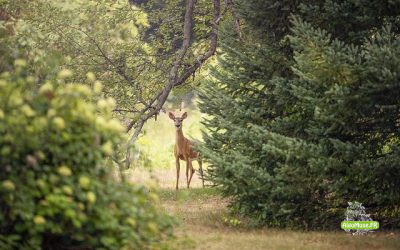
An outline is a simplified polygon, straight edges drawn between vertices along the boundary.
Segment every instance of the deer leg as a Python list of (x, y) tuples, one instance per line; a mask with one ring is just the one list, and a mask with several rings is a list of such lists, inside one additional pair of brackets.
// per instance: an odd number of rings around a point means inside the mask
[(189, 187), (193, 176), (195, 172), (195, 169), (193, 167), (192, 161), (190, 161), (190, 172), (189, 185)]
[(202, 160), (200, 159), (198, 159), (199, 168), (201, 176), (202, 181), (202, 185), (204, 189), (204, 179), (202, 165)]
[(187, 187), (188, 189), (190, 184), (189, 175), (189, 171), (191, 172), (193, 171), (190, 171), (192, 159), (191, 160), (189, 156), (186, 160), (186, 181)]
[(180, 173), (180, 164), (178, 156), (176, 159), (176, 176), (177, 174), (176, 181), (176, 190), (178, 190), (179, 177)]
[(189, 178), (188, 174), (189, 176), (190, 165), (191, 159), (188, 157), (186, 160), (186, 175), (187, 183), (187, 187), (188, 189), (190, 184), (189, 179)]

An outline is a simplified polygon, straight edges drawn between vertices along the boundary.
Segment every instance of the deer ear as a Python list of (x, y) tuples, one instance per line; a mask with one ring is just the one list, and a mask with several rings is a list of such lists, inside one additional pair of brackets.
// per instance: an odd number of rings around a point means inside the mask
[(187, 118), (188, 115), (187, 112), (184, 112), (182, 116), (182, 120), (186, 118)]
[(170, 119), (175, 120), (175, 117), (173, 113), (171, 112), (168, 113)]

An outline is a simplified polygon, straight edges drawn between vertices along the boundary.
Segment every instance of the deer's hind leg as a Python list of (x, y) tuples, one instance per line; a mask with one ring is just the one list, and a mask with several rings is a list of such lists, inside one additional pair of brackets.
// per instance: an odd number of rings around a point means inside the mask
[(187, 187), (188, 189), (190, 184), (189, 179), (189, 173), (191, 160), (188, 156), (186, 159), (186, 175)]
[(199, 171), (201, 176), (202, 184), (203, 189), (204, 187), (204, 178), (202, 166), (202, 160), (200, 157), (197, 159), (199, 166)]
[(193, 176), (195, 172), (195, 168), (194, 170), (191, 159), (190, 161), (190, 170), (189, 168), (190, 172), (190, 176), (188, 186), (189, 187)]

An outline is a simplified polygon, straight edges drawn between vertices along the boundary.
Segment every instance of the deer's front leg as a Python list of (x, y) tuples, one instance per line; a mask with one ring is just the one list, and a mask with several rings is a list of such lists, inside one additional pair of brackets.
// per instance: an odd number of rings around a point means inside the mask
[(176, 175), (177, 175), (176, 180), (176, 190), (178, 190), (179, 177), (180, 173), (180, 166), (179, 157), (176, 157), (176, 172), (177, 170)]

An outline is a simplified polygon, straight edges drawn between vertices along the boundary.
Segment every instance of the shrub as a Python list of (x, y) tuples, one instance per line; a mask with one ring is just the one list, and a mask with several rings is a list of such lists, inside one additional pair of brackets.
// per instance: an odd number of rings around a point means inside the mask
[(0, 249), (62, 249), (72, 247), (88, 249), (142, 249), (151, 248), (162, 244), (164, 238), (171, 233), (172, 218), (159, 212), (153, 201), (158, 198), (144, 187), (116, 181), (112, 178), (112, 170), (105, 159), (111, 156), (123, 139), (122, 133), (124, 129), (119, 122), (110, 116), (114, 103), (112, 99), (101, 98), (94, 104), (101, 86), (90, 73), (87, 78), (93, 89), (87, 85), (67, 83), (72, 71), (62, 69), (55, 78), (46, 80), (27, 73), (25, 60), (16, 60), (11, 71), (1, 73), (0, 80)]

